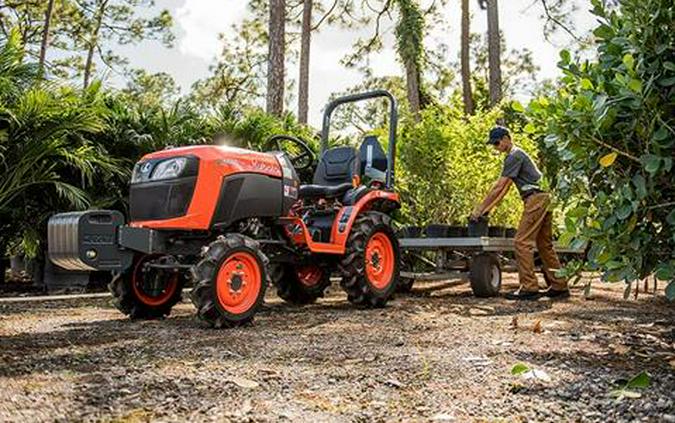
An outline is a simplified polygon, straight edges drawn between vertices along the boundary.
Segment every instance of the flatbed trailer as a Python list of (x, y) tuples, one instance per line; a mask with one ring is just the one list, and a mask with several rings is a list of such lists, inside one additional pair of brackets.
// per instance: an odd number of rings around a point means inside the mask
[[(423, 237), (407, 238), (399, 238), (399, 243), (402, 254), (401, 284), (399, 288), (403, 291), (411, 289), (415, 281), (428, 281), (455, 280), (456, 284), (470, 283), (474, 295), (481, 297), (489, 297), (498, 295), (500, 290), (503, 270), (516, 270), (514, 254), (515, 248), (513, 238), (501, 237)], [(582, 257), (585, 252), (584, 248), (575, 249), (555, 243), (555, 248), (562, 262), (574, 257)], [(537, 259), (535, 246), (535, 262), (539, 271), (543, 271)], [(549, 283), (548, 278), (544, 272), (544, 280)]]

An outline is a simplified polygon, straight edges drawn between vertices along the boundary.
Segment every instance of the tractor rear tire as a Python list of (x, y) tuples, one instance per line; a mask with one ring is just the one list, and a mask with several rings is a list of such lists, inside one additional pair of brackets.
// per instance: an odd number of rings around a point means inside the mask
[(194, 285), (190, 298), (197, 309), (198, 318), (214, 328), (230, 328), (250, 323), (263, 302), (265, 291), (269, 283), (268, 258), (261, 252), (259, 243), (248, 237), (235, 233), (221, 236), (211, 243), (202, 254), (202, 258), (192, 269)]
[(501, 286), (501, 270), (499, 260), (496, 255), (488, 253), (482, 253), (475, 256), (471, 259), (469, 274), (469, 278), (472, 290), (475, 296), (483, 298), (490, 297), (498, 296)]
[(397, 288), (400, 274), (400, 256), (398, 240), (391, 226), (391, 219), (388, 215), (378, 212), (366, 212), (356, 218), (347, 241), (345, 254), (339, 265), (342, 275), (341, 287), (347, 292), (349, 301), (354, 304), (369, 307), (383, 307), (392, 296)]
[(288, 303), (299, 305), (304, 305), (314, 303), (318, 298), (323, 297), (326, 289), (330, 284), (330, 272), (316, 265), (299, 266), (293, 265), (284, 265), (283, 274), (276, 284), (278, 296)]
[(169, 275), (166, 284), (159, 293), (150, 293), (146, 290), (143, 278), (148, 276), (143, 267), (144, 263), (150, 260), (158, 258), (158, 256), (148, 255), (139, 255), (135, 259), (131, 269), (114, 276), (108, 286), (113, 298), (113, 304), (119, 311), (133, 319), (153, 319), (162, 318), (169, 315), (173, 306), (182, 300), (182, 290), (185, 283), (185, 276), (176, 272)]

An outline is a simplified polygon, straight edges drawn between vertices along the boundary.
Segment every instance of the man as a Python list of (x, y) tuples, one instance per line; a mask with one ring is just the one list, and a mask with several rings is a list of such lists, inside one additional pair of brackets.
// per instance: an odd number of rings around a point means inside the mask
[[(530, 157), (521, 149), (513, 145), (509, 132), (505, 127), (497, 126), (490, 131), (488, 143), (500, 152), (506, 154), (502, 174), (482, 203), (474, 209), (470, 219), (475, 220), (495, 207), (506, 195), (512, 184), (515, 184), (524, 202), (524, 209), (514, 241), (520, 284), (520, 290), (506, 295), (507, 299), (536, 300), (543, 295), (552, 298), (565, 298), (570, 296), (566, 280), (555, 276), (554, 271), (562, 266), (553, 247), (552, 234), (552, 213), (548, 209), (551, 199), (549, 194), (541, 190), (539, 183), (542, 175)], [(533, 249), (536, 244), (546, 274), (551, 282), (551, 288), (540, 294), (537, 277), (534, 272), (534, 262)]]

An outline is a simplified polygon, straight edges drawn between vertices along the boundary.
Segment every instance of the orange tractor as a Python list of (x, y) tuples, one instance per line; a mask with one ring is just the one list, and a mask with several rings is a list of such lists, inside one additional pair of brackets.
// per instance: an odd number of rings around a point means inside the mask
[[(400, 207), (398, 194), (393, 192), (397, 113), (395, 100), (390, 93), (380, 90), (338, 98), (328, 105), (324, 114), (319, 161), (305, 142), (295, 137), (278, 135), (270, 140), (270, 152), (265, 153), (224, 146), (204, 145), (169, 149), (145, 155), (134, 167), (130, 189), (130, 223), (118, 211), (100, 210), (57, 214), (50, 219), (48, 227), (49, 255), (54, 264), (69, 270), (108, 270), (115, 274), (110, 287), (117, 309), (133, 318), (153, 318), (166, 316), (180, 299), (183, 287), (190, 280), (193, 285), (191, 298), (201, 319), (216, 327), (230, 327), (250, 322), (262, 303), (267, 286), (273, 281), (281, 298), (292, 303), (307, 304), (322, 296), (333, 275), (339, 276), (349, 301), (360, 306), (383, 307), (396, 289), (399, 278), (399, 245), (391, 225), (390, 213)], [(344, 146), (329, 148), (329, 130), (332, 113), (339, 105), (384, 96), (389, 102), (389, 138), (386, 154), (376, 137), (366, 137), (358, 149)], [(298, 175), (309, 175), (313, 173), (312, 184), (302, 184)]]

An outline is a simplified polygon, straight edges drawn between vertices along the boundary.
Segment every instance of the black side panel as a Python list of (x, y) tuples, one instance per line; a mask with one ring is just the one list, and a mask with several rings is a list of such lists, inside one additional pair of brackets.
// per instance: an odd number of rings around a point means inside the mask
[(220, 191), (219, 200), (213, 217), (211, 226), (227, 226), (241, 219), (253, 217), (280, 217), (282, 211), (283, 189), (282, 179), (259, 174), (243, 173), (229, 176), (223, 179)]

